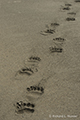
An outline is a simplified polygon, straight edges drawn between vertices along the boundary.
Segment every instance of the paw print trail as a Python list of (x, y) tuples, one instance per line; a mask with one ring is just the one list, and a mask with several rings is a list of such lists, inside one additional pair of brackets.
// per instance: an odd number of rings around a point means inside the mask
[[(35, 84), (28, 86), (27, 87), (25, 91), (27, 92), (25, 93), (26, 99), (30, 102), (26, 102), (20, 101), (21, 102), (16, 102), (16, 104), (14, 105), (16, 109), (16, 113), (23, 113), (28, 112), (33, 113), (35, 110), (35, 106), (37, 100), (40, 99), (41, 96), (43, 96), (46, 88), (46, 84), (49, 78), (53, 76), (54, 73), (51, 71), (51, 63), (52, 65), (51, 60), (50, 63), (49, 61), (47, 65), (46, 63), (45, 69), (46, 67), (46, 70), (48, 65), (48, 70), (45, 71), (43, 76), (45, 76), (37, 83), (39, 84)], [(34, 73), (38, 72), (39, 66), (39, 65), (42, 61), (42, 60), (38, 55), (34, 55), (34, 54), (32, 55), (25, 60), (24, 65), (25, 63), (24, 67), (17, 71), (16, 75), (15, 76), (19, 78), (20, 80), (20, 78), (23, 79), (23, 75), (24, 76), (28, 77), (33, 75)], [(49, 47), (48, 52), (49, 52), (54, 55), (54, 53), (59, 53), (59, 54), (63, 52), (63, 47), (65, 40), (64, 38), (60, 37), (55, 37), (57, 38), (53, 38), (53, 45)], [(55, 23), (51, 23), (51, 24), (46, 26), (46, 30), (41, 31), (40, 34), (44, 35), (45, 36), (54, 34), (56, 31), (56, 29), (60, 24), (56, 22)], [(66, 10), (70, 10), (72, 5), (70, 4), (65, 4), (65, 7), (62, 6), (62, 10), (64, 11)], [(75, 18), (73, 17), (69, 18), (68, 16), (66, 19), (68, 21), (75, 21)], [(64, 61), (59, 59), (57, 62), (56, 66), (55, 64), (56, 67), (61, 63)], [(74, 13), (70, 13), (71, 15), (75, 15)], [(53, 58), (56, 59), (58, 58)], [(53, 63), (55, 63), (54, 61)], [(47, 74), (47, 78), (46, 76)], [(34, 103), (35, 101), (35, 104)]]
[(40, 98), (44, 93), (44, 89), (45, 91), (46, 84), (48, 80), (51, 76), (52, 74), (53, 76), (52, 72), (50, 76), (50, 74), (45, 77), (42, 79), (41, 79), (39, 83), (35, 85), (31, 85), (29, 88), (28, 86), (24, 92), (23, 90), (22, 96), (21, 94), (19, 98), (15, 98), (18, 99), (14, 101), (18, 101), (13, 103), (15, 104), (13, 104), (15, 108), (15, 113), (19, 114), (30, 113), (34, 113), (35, 109), (36, 102), (39, 98), (40, 100)]

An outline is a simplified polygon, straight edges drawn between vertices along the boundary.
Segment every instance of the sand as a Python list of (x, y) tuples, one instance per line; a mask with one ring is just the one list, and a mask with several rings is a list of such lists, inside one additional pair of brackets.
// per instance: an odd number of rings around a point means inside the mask
[[(80, 27), (80, 1), (79, 3), (74, 0), (41, 0), (3, 0), (5, 1), (0, 0), (0, 71), (0, 110), (0, 120), (54, 120), (72, 120), (80, 120), (80, 72), (79, 74), (80, 68), (80, 33), (79, 35)], [(16, 111), (16, 102), (20, 101), (33, 103), (35, 106), (33, 114), (29, 111), (25, 111), (19, 115)], [(30, 72), (31, 75), (25, 74), (20, 74), (22, 68), (31, 67), (32, 63), (28, 61), (30, 56), (38, 57), (42, 60), (35, 62), (35, 66), (33, 66), (34, 70), (32, 71), (35, 73)], [(25, 89), (36, 85), (44, 88), (44, 93), (38, 93), (42, 91), (33, 92), (35, 91), (29, 92)], [(62, 48), (62, 52), (54, 52), (50, 51), (56, 46)], [(59, 37), (63, 38), (65, 40), (60, 42), (52, 40)], [(63, 8), (68, 7), (64, 4), (71, 4), (70, 9), (68, 10), (63, 10)], [(75, 20), (66, 21), (66, 18), (75, 18)], [(55, 25), (51, 26), (51, 23), (57, 23), (60, 25)], [(73, 12), (77, 14), (67, 14)], [(52, 31), (45, 31), (48, 29)]]

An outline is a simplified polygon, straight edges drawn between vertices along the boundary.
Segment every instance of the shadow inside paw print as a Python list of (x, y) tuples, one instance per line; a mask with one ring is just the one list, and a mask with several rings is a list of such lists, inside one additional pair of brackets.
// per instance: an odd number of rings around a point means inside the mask
[(50, 47), (49, 49), (51, 53), (57, 52), (58, 53), (62, 53), (63, 49), (61, 48), (54, 47)]
[(34, 111), (34, 109), (35, 105), (31, 103), (24, 103), (23, 101), (19, 101), (21, 102), (18, 102), (15, 104), (14, 105), (16, 108), (15, 112), (19, 114), (21, 113), (21, 114), (25, 112), (28, 112), (33, 113)]
[(70, 17), (66, 18), (66, 21), (75, 21), (75, 18), (68, 18)]
[(44, 88), (43, 87), (35, 86), (31, 86), (27, 88), (28, 93), (29, 92), (32, 92), (41, 94), (44, 93)]
[(40, 35), (41, 34), (43, 35), (54, 34), (55, 32), (55, 30), (51, 29), (47, 29), (46, 31), (41, 31)]

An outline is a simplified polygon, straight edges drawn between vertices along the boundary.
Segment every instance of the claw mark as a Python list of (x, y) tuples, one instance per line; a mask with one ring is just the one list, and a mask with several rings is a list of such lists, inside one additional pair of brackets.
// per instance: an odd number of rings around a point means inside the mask
[(25, 67), (29, 66), (34, 72), (36, 69), (36, 73), (38, 71), (37, 68), (38, 68), (38, 64), (41, 60), (41, 58), (37, 56), (32, 56), (34, 55), (31, 56), (27, 59), (24, 61)]
[(27, 91), (30, 92), (35, 92), (36, 94), (36, 92), (41, 94), (44, 93), (44, 88), (43, 87), (35, 86), (31, 86), (27, 88)]
[(41, 61), (41, 58), (36, 56), (35, 58), (35, 56), (31, 56), (28, 61), (30, 62), (34, 62)]
[(51, 23), (51, 26), (59, 26), (59, 23)]
[(60, 37), (56, 38), (53, 38), (54, 41), (58, 41), (61, 42), (65, 41), (65, 39)]

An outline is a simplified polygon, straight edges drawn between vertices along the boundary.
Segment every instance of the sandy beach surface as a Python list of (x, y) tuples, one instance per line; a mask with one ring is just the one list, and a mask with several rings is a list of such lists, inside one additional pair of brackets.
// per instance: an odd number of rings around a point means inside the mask
[[(80, 52), (80, 32), (79, 34), (80, 28), (80, 2), (75, 2), (75, 0), (18, 0), (0, 0), (0, 120), (80, 120)], [(54, 51), (55, 48), (62, 50), (60, 52)], [(35, 91), (29, 87), (34, 86)], [(28, 106), (28, 103), (35, 105), (33, 106)], [(43, 90), (45, 91), (41, 91), (41, 87)], [(31, 55), (33, 57), (30, 59)], [(22, 104), (25, 103), (26, 105)], [(33, 110), (33, 112), (30, 111)]]

